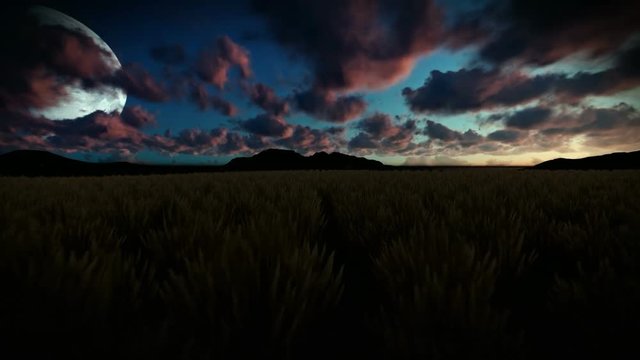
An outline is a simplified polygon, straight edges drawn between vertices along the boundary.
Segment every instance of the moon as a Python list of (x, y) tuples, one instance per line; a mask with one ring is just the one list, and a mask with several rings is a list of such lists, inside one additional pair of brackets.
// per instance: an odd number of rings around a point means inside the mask
[[(74, 119), (88, 115), (96, 111), (102, 111), (106, 113), (121, 113), (126, 103), (127, 95), (122, 89), (109, 85), (102, 85), (90, 90), (85, 89), (78, 80), (64, 86), (67, 96), (54, 106), (41, 109), (32, 109), (31, 114), (42, 116), (51, 120), (57, 120)], [(29, 14), (35, 18), (39, 26), (61, 26), (68, 30), (85, 36), (93, 40), (96, 45), (105, 51), (102, 58), (110, 67), (114, 73), (122, 67), (116, 55), (106, 42), (88, 27), (77, 20), (59, 11), (43, 6), (34, 6), (29, 9)]]

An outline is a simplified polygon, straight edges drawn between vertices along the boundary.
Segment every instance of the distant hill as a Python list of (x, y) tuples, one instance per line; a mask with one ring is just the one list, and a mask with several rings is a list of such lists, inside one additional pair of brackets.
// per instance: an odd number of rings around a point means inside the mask
[(568, 169), (588, 170), (591, 169), (640, 169), (640, 151), (624, 153), (626, 152), (613, 153), (599, 156), (595, 156), (578, 159), (573, 159), (559, 158), (543, 162), (533, 167), (535, 169), (549, 169), (553, 170)]
[(71, 159), (44, 151), (32, 150), (18, 150), (6, 154), (0, 155), (0, 173), (3, 175), (17, 175), (36, 176), (38, 175), (51, 176), (72, 174), (89, 173), (97, 170), (93, 164)]
[(137, 164), (125, 162), (113, 162), (97, 163), (74, 160), (45, 151), (31, 150), (19, 150), (0, 155), (0, 175), (7, 176), (88, 176), (160, 174), (256, 170), (294, 170), (317, 169), (387, 169), (385, 165), (378, 161), (337, 153), (329, 154), (322, 152), (306, 157), (290, 150), (269, 149), (250, 157), (242, 157), (234, 159), (224, 166), (161, 165)]
[(232, 159), (224, 168), (230, 170), (299, 170), (312, 169), (335, 170), (377, 170), (386, 169), (385, 165), (378, 161), (334, 152), (330, 154), (323, 152), (318, 152), (311, 156), (306, 157), (294, 151), (277, 149), (268, 149), (250, 157), (243, 157)]
[(157, 174), (220, 171), (220, 166), (196, 166), (156, 165), (136, 164), (124, 162), (113, 162), (97, 163), (80, 161), (71, 159), (45, 151), (31, 150), (19, 150), (0, 155), (0, 175), (9, 176), (93, 176), (116, 175), (134, 175)]

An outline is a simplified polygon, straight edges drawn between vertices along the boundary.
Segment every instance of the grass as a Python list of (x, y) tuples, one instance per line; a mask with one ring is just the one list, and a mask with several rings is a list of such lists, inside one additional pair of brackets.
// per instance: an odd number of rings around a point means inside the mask
[(340, 358), (355, 357), (453, 359), (625, 358), (634, 353), (640, 322), (640, 171), (534, 171), (472, 169), (423, 172), (335, 172), (329, 171), (236, 173), (94, 178), (0, 178), (0, 326), (2, 351), (18, 357), (136, 359), (272, 358), (277, 359)]

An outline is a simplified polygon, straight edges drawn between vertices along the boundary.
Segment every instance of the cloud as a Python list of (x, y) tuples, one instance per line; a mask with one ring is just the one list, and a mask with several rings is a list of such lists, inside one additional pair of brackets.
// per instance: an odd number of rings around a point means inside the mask
[(75, 33), (59, 27), (51, 26), (42, 29), (39, 34), (37, 46), (39, 47), (40, 54), (44, 55), (47, 63), (52, 71), (59, 75), (86, 80), (97, 80), (107, 77), (113, 73), (115, 59), (107, 52), (98, 46), (93, 40), (81, 34)]
[(59, 82), (55, 75), (51, 73), (43, 67), (38, 67), (33, 69), (20, 71), (22, 79), (11, 79), (0, 86), (0, 104), (2, 108), (18, 112), (33, 108), (40, 109), (53, 106), (63, 99), (67, 96), (67, 91), (62, 83)]
[(218, 146), (218, 153), (230, 155), (242, 153), (249, 151), (249, 149), (246, 144), (246, 137), (242, 137), (239, 133), (228, 132), (226, 137), (225, 142)]
[[(450, 129), (444, 125), (428, 120), (423, 133), (429, 136), (429, 140), (412, 145), (405, 154), (409, 156), (443, 156), (454, 157), (473, 154), (516, 155), (532, 152), (543, 152), (547, 151), (566, 152), (600, 149), (604, 151), (630, 151), (640, 149), (640, 113), (636, 108), (624, 103), (609, 107), (578, 106), (574, 107), (560, 107), (553, 109), (545, 120), (528, 123), (526, 129), (511, 127), (502, 128), (483, 136), (472, 130), (461, 132)], [(494, 122), (499, 121), (504, 124), (518, 112), (499, 113)]]
[(196, 65), (196, 71), (201, 80), (214, 85), (220, 89), (222, 89), (228, 81), (228, 72), (232, 67), (237, 66), (240, 70), (241, 77), (246, 79), (251, 76), (252, 72), (250, 64), (250, 59), (248, 51), (234, 42), (227, 36), (222, 36), (217, 39), (214, 47), (205, 50), (201, 52)]
[(244, 144), (250, 149), (255, 152), (269, 148), (274, 147), (273, 143), (270, 138), (253, 134), (251, 134), (243, 138)]
[(395, 126), (392, 122), (390, 115), (379, 113), (374, 113), (376, 114), (361, 120), (356, 127), (368, 133), (377, 139), (381, 139), (381, 138), (395, 135), (399, 133), (401, 128)]
[(446, 143), (451, 143), (455, 142), (458, 146), (465, 147), (469, 147), (480, 143), (485, 140), (480, 134), (470, 129), (464, 132), (455, 131), (441, 124), (428, 119), (422, 134), (429, 136), (430, 139)]
[(484, 9), (474, 14), (476, 23), (492, 35), (487, 39), (470, 39), (470, 43), (481, 43), (480, 54), (482, 59), (491, 63), (500, 64), (512, 61), (529, 64), (542, 65), (550, 64), (580, 52), (584, 56), (593, 58), (615, 53), (633, 34), (638, 32), (638, 23), (640, 23), (640, 3), (626, 0), (568, 0), (560, 2), (551, 0), (508, 0), (506, 1), (489, 1)]
[(584, 145), (600, 148), (616, 148), (623, 147), (629, 150), (634, 149), (640, 146), (640, 113), (636, 108), (625, 103), (620, 103), (614, 107), (602, 108), (589, 106), (580, 108), (576, 111), (566, 111), (558, 114), (538, 129), (540, 139), (554, 145), (568, 142), (577, 137), (582, 137)]
[(126, 107), (122, 113), (121, 116), (123, 122), (135, 128), (141, 128), (147, 126), (152, 125), (156, 123), (155, 115), (149, 112), (140, 106), (134, 106), (132, 107)]
[[(85, 142), (89, 139), (96, 141), (103, 140), (115, 141), (114, 140), (138, 144), (143, 136), (138, 130), (138, 126), (133, 126), (128, 123), (132, 121), (134, 115), (130, 115), (129, 122), (125, 122), (121, 117), (116, 114), (109, 114), (99, 111), (86, 116), (72, 120), (64, 120), (55, 122), (55, 134), (51, 141), (55, 141), (59, 143), (66, 143)], [(141, 114), (143, 111), (136, 111), (129, 114), (137, 113)]]
[(398, 131), (394, 134), (383, 138), (381, 143), (382, 147), (386, 153), (399, 152), (404, 152), (412, 149), (414, 145), (412, 141), (416, 132), (417, 125), (415, 120), (408, 120), (400, 126), (397, 126)]
[(165, 154), (185, 154), (218, 156), (247, 153), (275, 146), (283, 146), (303, 152), (330, 151), (337, 150), (344, 146), (343, 131), (337, 128), (315, 129), (305, 126), (287, 124), (282, 118), (269, 114), (264, 114), (240, 123), (242, 129), (251, 134), (245, 135), (225, 128), (201, 129), (184, 129), (175, 135), (169, 130), (162, 134), (147, 134), (141, 130), (155, 124), (155, 117), (141, 106), (127, 107), (121, 116), (115, 113), (109, 114), (99, 111), (78, 119), (54, 121), (25, 114), (0, 112), (4, 121), (0, 123), (0, 151), (24, 148), (66, 152), (90, 152), (130, 158), (142, 150), (156, 151)]
[(0, 25), (0, 45), (2, 49), (0, 56), (0, 107), (7, 110), (20, 111), (50, 107), (62, 100), (68, 95), (66, 85), (71, 83), (90, 84), (109, 76), (115, 71), (115, 58), (95, 44), (92, 39), (57, 26), (38, 26), (35, 19), (19, 11), (2, 17)]
[(373, 150), (365, 152), (373, 152), (383, 154), (406, 151), (412, 144), (413, 137), (417, 127), (415, 120), (410, 119), (401, 124), (395, 124), (389, 115), (381, 113), (376, 113), (361, 120), (356, 124), (356, 128), (362, 131), (348, 142), (348, 148), (355, 150)]
[(450, 129), (442, 124), (429, 120), (427, 120), (426, 126), (424, 130), (424, 134), (428, 136), (432, 139), (443, 140), (441, 141), (447, 142), (462, 139), (462, 133)]
[(170, 99), (170, 94), (166, 87), (158, 81), (146, 70), (140, 64), (125, 64), (115, 75), (112, 81), (113, 84), (125, 90), (127, 94), (132, 95), (141, 99), (153, 102), (163, 102)]
[(524, 109), (516, 112), (512, 114), (505, 118), (504, 122), (506, 126), (512, 128), (525, 129), (529, 129), (538, 126), (549, 119), (552, 113), (551, 109), (543, 107), (538, 106)]
[(287, 115), (289, 112), (289, 104), (285, 101), (279, 98), (275, 93), (273, 89), (262, 83), (253, 84), (245, 86), (245, 92), (249, 95), (251, 102), (269, 113), (278, 116)]
[(478, 109), (482, 107), (486, 99), (501, 88), (499, 72), (495, 70), (488, 71), (480, 68), (442, 72), (437, 70), (431, 71), (430, 77), (426, 79), (424, 85), (416, 89), (404, 88), (402, 94), (411, 110), (415, 112), (447, 112), (451, 113)]
[(438, 46), (444, 32), (443, 11), (433, 0), (405, 0), (395, 1), (377, 0), (366, 2), (355, 0), (330, 0), (323, 2), (310, 2), (298, 0), (278, 0), (268, 2), (253, 0), (252, 4), (255, 11), (266, 19), (274, 39), (292, 53), (307, 61), (312, 68), (312, 78), (308, 87), (292, 95), (292, 103), (296, 109), (316, 118), (332, 122), (346, 122), (360, 117), (365, 110), (367, 105), (362, 96), (352, 94), (357, 91), (387, 88), (409, 75), (419, 57), (430, 52)]
[(10, 111), (6, 109), (0, 109), (0, 133), (11, 134), (36, 135), (43, 136), (52, 132), (55, 127), (55, 121), (52, 121), (41, 116), (35, 116), (28, 113)]
[(174, 136), (169, 132), (162, 135), (153, 135), (148, 137), (146, 144), (149, 149), (169, 154), (183, 154), (198, 155), (219, 156), (239, 154), (252, 152), (252, 146), (257, 146), (256, 136), (243, 136), (239, 133), (230, 131), (225, 128), (217, 128), (206, 130), (197, 128), (195, 129), (184, 129), (178, 135)]
[(431, 72), (423, 85), (415, 89), (404, 88), (402, 94), (411, 110), (418, 113), (456, 113), (481, 110), (525, 104), (544, 97), (550, 97), (564, 103), (577, 103), (587, 96), (595, 96), (610, 95), (640, 86), (640, 79), (629, 59), (635, 55), (636, 47), (621, 54), (613, 68), (593, 73), (581, 72), (570, 75), (562, 73), (553, 73), (531, 76), (518, 71), (504, 72), (497, 69), (488, 70), (479, 68), (442, 72), (436, 70)]
[(378, 144), (372, 136), (367, 133), (361, 132), (351, 139), (348, 143), (348, 147), (353, 150), (370, 149), (378, 149)]
[(210, 155), (210, 156), (229, 155), (249, 152), (250, 148), (246, 144), (247, 138), (237, 133), (229, 131), (225, 128), (215, 128), (210, 130), (198, 129), (183, 129), (178, 135), (174, 136), (168, 131), (163, 136), (159, 135), (155, 135), (149, 136), (146, 140), (145, 145), (150, 149), (164, 153), (173, 154)]
[[(143, 142), (146, 136), (138, 129), (142, 124), (131, 125), (116, 114), (109, 114), (99, 111), (77, 119), (69, 120), (54, 121), (39, 117), (9, 113), (5, 119), (16, 117), (21, 121), (9, 121), (12, 125), (0, 127), (0, 147), (3, 151), (23, 148), (70, 152), (96, 152), (105, 154), (120, 153), (134, 153), (144, 148)], [(140, 117), (142, 112), (136, 112)], [(131, 117), (127, 121), (132, 122)]]
[[(495, 114), (496, 121), (501, 121), (507, 127), (496, 134), (489, 134), (488, 138), (493, 140), (507, 142), (511, 140), (518, 141), (525, 140), (547, 149), (557, 146), (561, 147), (579, 138), (596, 147), (611, 147), (617, 143), (619, 145), (640, 144), (640, 113), (636, 108), (625, 103), (621, 103), (611, 107), (596, 107), (590, 106), (568, 107), (561, 107), (554, 110), (542, 107), (533, 107), (510, 113)], [(529, 137), (524, 137), (524, 132), (511, 133), (519, 128), (528, 130)]]
[(297, 93), (292, 97), (297, 109), (313, 116), (317, 118), (332, 122), (343, 123), (354, 119), (360, 116), (366, 109), (367, 104), (361, 96), (353, 95), (343, 96), (339, 96), (332, 92), (328, 92), (316, 89), (306, 91)]
[(500, 142), (509, 143), (517, 142), (519, 140), (524, 136), (524, 133), (516, 130), (510, 130), (506, 129), (504, 130), (498, 130), (491, 133), (487, 135), (487, 139)]
[(453, 157), (437, 155), (430, 157), (407, 157), (403, 165), (408, 166), (467, 166), (471, 165), (469, 162)]
[(227, 135), (227, 130), (223, 128), (217, 128), (209, 131), (198, 129), (183, 129), (174, 140), (180, 145), (187, 146), (191, 148), (214, 147), (224, 142)]
[(197, 154), (202, 153), (217, 154), (221, 151), (219, 147), (227, 141), (227, 129), (216, 129), (208, 131), (197, 129), (184, 130), (176, 137), (167, 132), (163, 135), (148, 135), (140, 130), (155, 123), (154, 116), (144, 109), (138, 106), (125, 109), (121, 117), (115, 113), (109, 114), (99, 111), (77, 119), (54, 121), (38, 117), (9, 113), (5, 119), (14, 119), (0, 125), (0, 149), (4, 151), (23, 148), (68, 152), (89, 152), (122, 156), (131, 155), (143, 150), (159, 151), (165, 153), (184, 153)]
[(234, 116), (238, 113), (238, 109), (230, 102), (218, 96), (213, 96), (209, 99), (209, 103), (212, 108), (216, 110), (222, 114), (226, 116)]
[(150, 49), (150, 54), (153, 59), (162, 64), (174, 66), (183, 64), (186, 60), (187, 56), (183, 46), (179, 44), (173, 44), (171, 45), (167, 45), (157, 46)]
[(288, 137), (292, 135), (294, 129), (282, 117), (270, 114), (262, 114), (253, 118), (240, 122), (240, 127), (246, 131), (256, 135), (272, 137)]
[(295, 150), (304, 154), (309, 154), (322, 151), (329, 152), (337, 150), (343, 145), (342, 133), (335, 134), (328, 130), (315, 129), (305, 126), (296, 125), (293, 134), (289, 137), (277, 140), (276, 144), (287, 148)]
[(232, 103), (218, 96), (213, 95), (209, 95), (207, 90), (205, 84), (201, 83), (192, 87), (191, 99), (197, 104), (201, 110), (206, 110), (211, 108), (226, 116), (234, 116), (237, 114), (238, 110)]
[(341, 136), (345, 134), (346, 130), (344, 127), (340, 127), (335, 126), (327, 128), (324, 130), (329, 134), (337, 136)]
[(624, 50), (617, 60), (617, 66), (621, 73), (627, 77), (636, 78), (640, 77), (640, 44), (637, 43), (633, 46)]
[(416, 1), (412, 0), (386, 1), (332, 0), (313, 2), (298, 0), (281, 0), (269, 1), (253, 0), (252, 4), (257, 13), (265, 18), (276, 41), (308, 60), (313, 68), (314, 80), (312, 87), (324, 90), (347, 91), (384, 88), (407, 76), (412, 69), (418, 56), (428, 53), (437, 46), (442, 30), (442, 11), (433, 0)]

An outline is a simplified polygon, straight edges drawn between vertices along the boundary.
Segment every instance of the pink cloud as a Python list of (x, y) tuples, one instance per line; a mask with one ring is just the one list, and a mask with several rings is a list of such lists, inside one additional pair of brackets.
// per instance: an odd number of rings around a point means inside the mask
[(428, 53), (437, 47), (443, 33), (442, 11), (434, 0), (421, 1), (401, 0), (391, 2), (379, 0), (370, 1), (348, 0), (329, 0), (321, 2), (302, 2), (298, 0), (277, 0), (268, 2), (252, 2), (257, 11), (265, 17), (278, 42), (309, 59), (314, 67), (314, 80), (313, 87), (325, 91), (338, 91), (342, 92), (386, 88), (408, 75), (418, 57)]
[(251, 76), (252, 72), (250, 64), (250, 59), (248, 51), (234, 42), (227, 36), (219, 37), (214, 48), (206, 50), (201, 53), (196, 66), (196, 70), (199, 76), (202, 80), (212, 84), (221, 89), (223, 88), (228, 81), (228, 73), (233, 66), (237, 66), (240, 70), (242, 78), (247, 78)]

